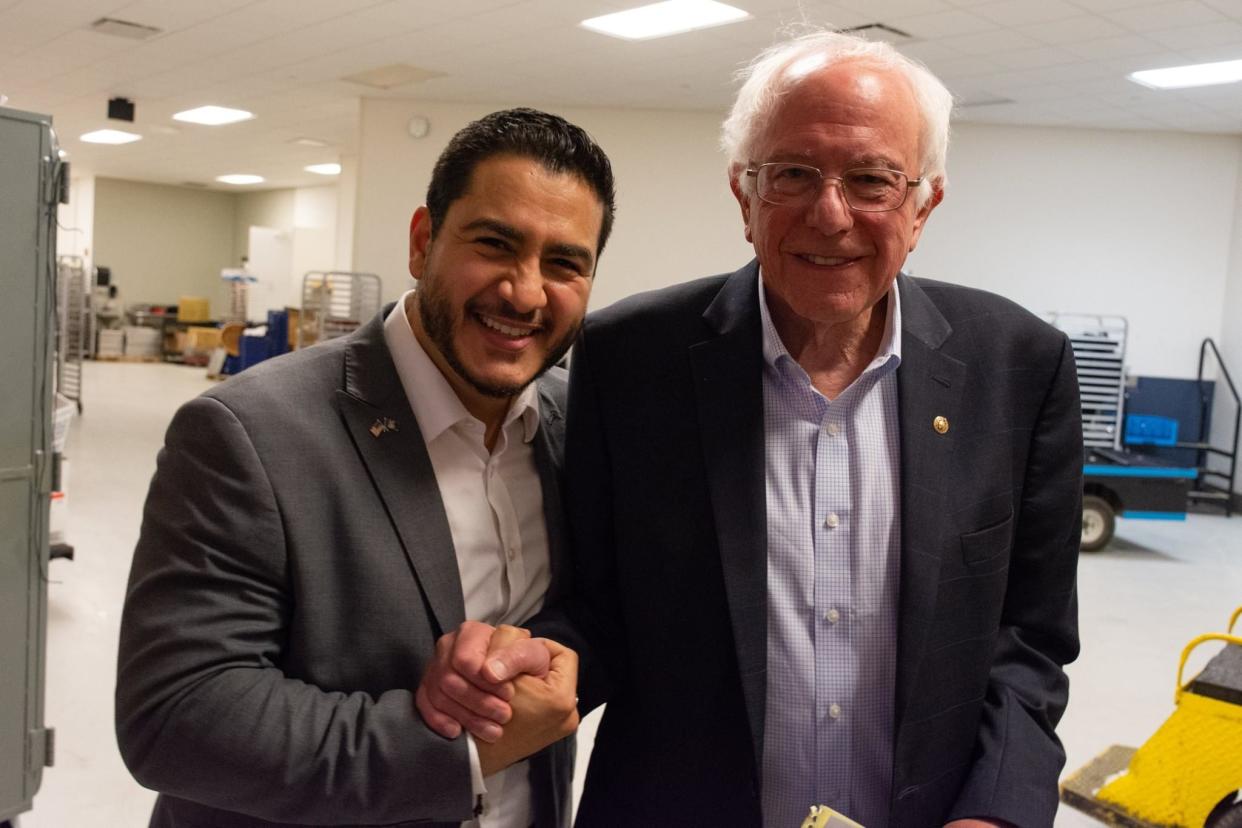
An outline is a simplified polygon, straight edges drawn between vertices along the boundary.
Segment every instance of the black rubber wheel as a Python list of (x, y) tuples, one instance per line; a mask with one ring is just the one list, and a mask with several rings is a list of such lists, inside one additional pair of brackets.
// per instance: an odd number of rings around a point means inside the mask
[(1236, 803), (1222, 811), (1216, 818), (1209, 817), (1208, 824), (1209, 828), (1242, 828), (1242, 803)]
[(1104, 548), (1112, 538), (1115, 530), (1115, 514), (1111, 505), (1103, 498), (1093, 495), (1085, 495), (1083, 499), (1082, 532), (1080, 547), (1083, 551), (1094, 552)]

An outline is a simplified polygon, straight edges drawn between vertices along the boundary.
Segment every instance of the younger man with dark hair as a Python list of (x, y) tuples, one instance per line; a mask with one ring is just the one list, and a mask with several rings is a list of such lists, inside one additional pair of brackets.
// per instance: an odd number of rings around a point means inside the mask
[[(554, 116), (523, 109), (490, 114), (456, 135), (436, 166), (427, 201), (411, 220), (409, 269), (420, 285), (354, 334), (255, 367), (182, 407), (170, 427), (147, 502), (122, 623), (116, 713), (121, 754), (140, 783), (160, 791), (152, 826), (401, 825), (568, 826), (575, 712), (575, 654), (549, 642), (550, 666), (509, 686), (514, 712), (502, 739), (441, 738), (415, 712), (414, 692), (439, 636), (469, 618), (500, 625), (521, 623), (561, 588), (566, 553), (557, 477), (563, 425), (564, 376), (554, 365), (578, 331), (615, 208), (608, 158), (582, 130)], [(497, 772), (548, 745), (534, 758)]]

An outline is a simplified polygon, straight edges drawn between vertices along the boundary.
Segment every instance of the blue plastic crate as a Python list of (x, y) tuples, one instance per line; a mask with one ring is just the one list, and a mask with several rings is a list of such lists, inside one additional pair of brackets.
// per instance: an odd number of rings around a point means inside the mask
[(1127, 445), (1141, 445), (1172, 446), (1176, 444), (1178, 433), (1178, 421), (1173, 418), (1151, 415), (1126, 414), (1124, 441)]

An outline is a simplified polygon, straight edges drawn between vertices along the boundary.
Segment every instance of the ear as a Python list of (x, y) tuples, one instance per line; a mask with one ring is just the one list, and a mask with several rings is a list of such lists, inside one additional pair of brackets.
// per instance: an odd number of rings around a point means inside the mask
[(753, 240), (750, 226), (751, 198), (742, 188), (740, 177), (743, 172), (741, 165), (732, 165), (729, 174), (729, 185), (740, 206), (744, 224), (744, 232), (746, 240), (753, 244)]
[(418, 281), (422, 276), (431, 242), (432, 230), (431, 216), (428, 209), (425, 205), (417, 208), (411, 219), (409, 234), (409, 271), (411, 276)]
[(917, 212), (915, 216), (912, 231), (908, 252), (914, 251), (926, 221), (935, 207), (944, 199), (943, 181), (932, 181), (933, 193)]

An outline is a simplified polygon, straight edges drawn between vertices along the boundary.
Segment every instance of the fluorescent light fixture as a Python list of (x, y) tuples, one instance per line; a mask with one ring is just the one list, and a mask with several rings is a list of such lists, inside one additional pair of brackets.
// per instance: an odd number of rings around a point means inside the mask
[(341, 165), (338, 163), (324, 163), (306, 166), (303, 170), (320, 175), (339, 175), (341, 171)]
[(255, 116), (249, 111), (211, 105), (208, 105), (176, 113), (172, 116), (174, 120), (213, 126), (228, 124), (250, 119)]
[(1174, 89), (1230, 83), (1242, 81), (1242, 60), (1228, 61), (1137, 71), (1126, 76), (1132, 81), (1151, 88), (1160, 89)]
[(141, 140), (142, 136), (138, 134), (112, 129), (100, 129), (80, 135), (80, 140), (87, 143), (104, 144), (124, 144)]
[(229, 174), (225, 175), (217, 176), (215, 180), (222, 183), (237, 185), (245, 185), (261, 183), (265, 180), (262, 176), (250, 174)]
[(308, 137), (299, 137), (290, 140), (288, 143), (304, 146), (320, 148), (328, 146), (328, 142), (319, 139)]
[(624, 11), (584, 20), (579, 24), (584, 28), (614, 37), (631, 40), (651, 39), (736, 22), (751, 17), (746, 11), (711, 0), (667, 0)]

